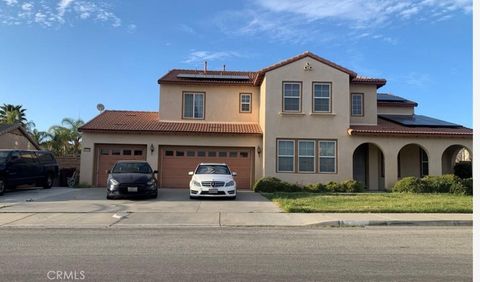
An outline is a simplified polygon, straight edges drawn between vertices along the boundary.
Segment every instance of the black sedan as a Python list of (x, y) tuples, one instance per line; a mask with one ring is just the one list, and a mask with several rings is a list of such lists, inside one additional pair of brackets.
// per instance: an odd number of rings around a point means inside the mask
[(108, 173), (107, 186), (107, 199), (113, 199), (122, 196), (139, 196), (151, 198), (157, 198), (158, 192), (158, 183), (155, 177), (157, 171), (153, 171), (149, 164), (144, 161), (118, 161)]

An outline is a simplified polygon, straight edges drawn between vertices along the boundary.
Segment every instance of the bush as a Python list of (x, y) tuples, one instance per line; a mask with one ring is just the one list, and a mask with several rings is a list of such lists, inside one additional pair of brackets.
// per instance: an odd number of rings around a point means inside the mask
[(303, 190), (300, 186), (286, 182), (274, 177), (265, 177), (260, 179), (254, 184), (253, 189), (256, 192), (272, 193), (275, 192), (300, 192)]
[(335, 181), (330, 181), (325, 185), (326, 191), (327, 192), (345, 192), (345, 188), (341, 183), (333, 182)]
[(424, 184), (424, 191), (422, 192), (429, 193), (448, 193), (453, 189), (458, 189), (453, 187), (455, 186), (462, 185), (461, 182), (460, 178), (454, 175), (450, 174), (449, 175), (435, 176), (425, 176), (422, 180)]
[(357, 181), (353, 180), (348, 180), (341, 183), (344, 188), (345, 192), (353, 193), (358, 192), (364, 192), (365, 188), (363, 184)]
[(320, 183), (316, 183), (314, 184), (309, 184), (304, 186), (304, 190), (305, 192), (316, 193), (321, 193), (328, 192), (325, 185), (324, 185)]
[(464, 195), (473, 195), (473, 180), (472, 178), (469, 178), (465, 179), (461, 179), (460, 182), (456, 183), (450, 187), (450, 193)]
[(473, 195), (473, 178), (462, 179), (462, 183), (465, 188), (465, 195)]
[(418, 178), (416, 177), (406, 177), (396, 182), (392, 189), (392, 192), (411, 193), (421, 193), (425, 191), (424, 184), (425, 183)]
[(472, 162), (468, 161), (463, 161), (455, 164), (454, 169), (454, 174), (460, 178), (464, 179), (471, 178), (472, 176)]

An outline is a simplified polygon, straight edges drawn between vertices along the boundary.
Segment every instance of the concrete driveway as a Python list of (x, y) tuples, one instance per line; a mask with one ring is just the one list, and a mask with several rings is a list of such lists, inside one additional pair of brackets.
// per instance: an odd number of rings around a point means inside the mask
[(129, 199), (105, 200), (106, 193), (104, 188), (82, 188), (78, 189), (57, 187), (47, 190), (36, 188), (24, 188), (13, 191), (9, 191), (0, 197), (0, 212), (45, 213), (115, 213), (119, 212), (146, 213), (218, 213), (222, 212), (235, 213), (277, 213), (282, 211), (277, 206), (259, 194), (249, 191), (239, 191), (236, 200), (216, 199), (206, 199), (190, 200), (187, 189), (160, 189), (158, 199), (134, 200)]

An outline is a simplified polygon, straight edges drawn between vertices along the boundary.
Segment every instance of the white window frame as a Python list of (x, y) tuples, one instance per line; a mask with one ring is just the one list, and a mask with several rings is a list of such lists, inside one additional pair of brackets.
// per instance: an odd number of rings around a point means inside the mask
[[(251, 113), (252, 111), (252, 94), (250, 93), (240, 93), (240, 112), (243, 113)], [(248, 111), (244, 111), (243, 109), (243, 105), (248, 105)], [(248, 102), (244, 102), (243, 99), (243, 97), (248, 97)]]
[[(203, 92), (194, 92), (187, 91), (183, 92), (182, 118), (185, 119), (197, 119), (201, 120), (205, 119), (205, 93)], [(193, 95), (192, 106), (192, 116), (190, 117), (185, 116), (185, 107), (186, 95)], [(198, 96), (202, 96), (202, 116), (200, 117), (195, 117), (195, 102), (197, 98), (196, 97)]]
[[(328, 82), (313, 82), (312, 89), (312, 99), (313, 97), (312, 106), (312, 112), (317, 113), (331, 113), (332, 111), (332, 83)], [(329, 96), (327, 97), (316, 97), (315, 94), (315, 86), (317, 85), (328, 85), (329, 89)], [(315, 104), (316, 99), (322, 100), (328, 100), (328, 103), (329, 107), (328, 111), (324, 111), (316, 110), (315, 108), (316, 102)]]
[[(300, 113), (302, 110), (302, 84), (301, 82), (289, 81), (284, 81), (282, 84), (282, 112)], [(297, 96), (286, 96), (285, 88), (287, 84), (291, 84), (298, 85), (299, 87), (299, 95)], [(286, 110), (285, 107), (286, 103), (285, 102), (286, 99), (298, 99), (298, 110)]]
[[(298, 160), (297, 163), (297, 171), (300, 173), (316, 173), (316, 141), (314, 140), (298, 140), (297, 143)], [(313, 154), (311, 155), (301, 155), (300, 152), (300, 143), (313, 143)], [(300, 159), (303, 158), (309, 158), (313, 159), (313, 170), (301, 170), (300, 167)]]
[[(277, 142), (277, 162), (276, 166), (277, 168), (277, 172), (281, 172), (281, 173), (285, 172), (290, 173), (294, 173), (295, 171), (295, 159), (296, 151), (295, 140), (287, 139), (278, 139)], [(292, 170), (290, 171), (280, 170), (279, 165), (280, 156), (281, 157), (291, 157), (292, 159)], [(280, 155), (279, 150), (280, 152), (280, 145), (279, 147), (280, 142), (288, 142), (292, 143), (293, 153), (292, 155)]]
[[(327, 174), (336, 174), (337, 172), (337, 140), (319, 140), (318, 143), (318, 173)], [(321, 143), (334, 143), (334, 155), (332, 156), (322, 156), (321, 147)], [(332, 171), (321, 171), (321, 162), (322, 158), (325, 159), (334, 159), (334, 170)]]
[[(364, 116), (364, 94), (360, 93), (352, 93), (351, 96), (351, 116)], [(360, 113), (354, 113), (354, 97), (360, 97)]]

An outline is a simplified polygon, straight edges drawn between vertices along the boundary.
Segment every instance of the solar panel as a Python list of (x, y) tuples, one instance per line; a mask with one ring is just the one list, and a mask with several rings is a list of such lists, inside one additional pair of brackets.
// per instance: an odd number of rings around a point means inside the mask
[(456, 124), (441, 120), (426, 116), (422, 115), (378, 115), (382, 118), (402, 125), (412, 127), (419, 127), (423, 126), (434, 127), (461, 127), (461, 125)]
[(377, 96), (377, 100), (380, 101), (384, 101), (401, 102), (406, 102), (409, 101), (401, 97), (389, 94), (383, 93), (378, 93)]
[(250, 80), (250, 77), (246, 75), (220, 75), (202, 74), (178, 74), (177, 77), (178, 78), (201, 79), (206, 79), (225, 80)]

